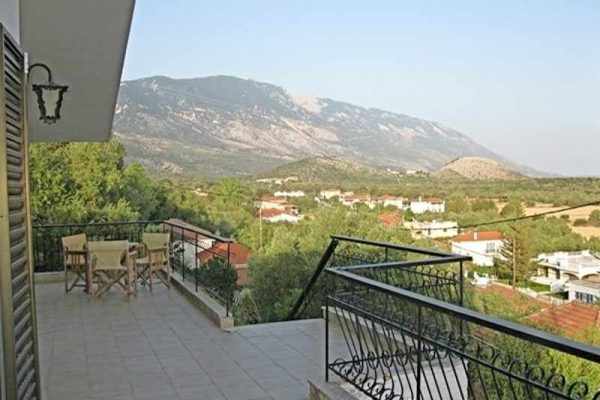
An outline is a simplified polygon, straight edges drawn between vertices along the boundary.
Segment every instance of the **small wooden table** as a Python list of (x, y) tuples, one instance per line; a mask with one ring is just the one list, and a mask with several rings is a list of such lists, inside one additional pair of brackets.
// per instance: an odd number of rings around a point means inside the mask
[[(135, 260), (138, 253), (138, 248), (140, 244), (137, 242), (129, 242), (129, 249), (125, 263), (127, 267), (127, 283), (128, 287), (127, 292), (128, 295), (136, 294), (137, 290), (137, 273)], [(92, 258), (88, 249), (85, 253), (86, 263), (87, 267), (85, 276), (86, 280), (85, 285), (85, 293), (92, 294)]]

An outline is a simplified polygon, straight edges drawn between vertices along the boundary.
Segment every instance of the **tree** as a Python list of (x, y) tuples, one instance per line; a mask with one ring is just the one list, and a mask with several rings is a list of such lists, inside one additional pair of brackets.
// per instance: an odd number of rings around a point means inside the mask
[(526, 281), (531, 275), (532, 271), (531, 265), (532, 265), (531, 259), (533, 255), (530, 238), (531, 236), (531, 229), (529, 225), (525, 223), (519, 226), (511, 226), (505, 237), (500, 253), (502, 258), (500, 262), (501, 268), (511, 276), (511, 282), (514, 289), (518, 283)]
[(595, 226), (600, 226), (600, 210), (593, 210), (589, 216), (588, 220), (590, 225)]
[(517, 198), (511, 198), (508, 202), (503, 208), (501, 212), (501, 216), (509, 218), (514, 217), (519, 217), (524, 216), (525, 213), (521, 199)]
[(465, 195), (460, 193), (454, 193), (448, 197), (447, 202), (447, 206), (446, 208), (447, 212), (461, 214), (469, 211), (470, 207)]
[(493, 200), (485, 199), (478, 199), (474, 201), (473, 201), (471, 205), (472, 212), (489, 211), (497, 211), (497, 209), (496, 205)]

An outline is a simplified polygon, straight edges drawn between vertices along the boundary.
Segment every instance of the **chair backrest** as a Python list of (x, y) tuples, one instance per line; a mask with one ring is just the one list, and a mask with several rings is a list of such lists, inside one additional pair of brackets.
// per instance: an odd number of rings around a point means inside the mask
[(87, 242), (87, 238), (85, 233), (74, 235), (62, 237), (62, 241), (63, 251), (69, 250), (72, 251), (81, 251), (85, 250), (85, 247)]
[(147, 249), (151, 250), (154, 249), (160, 249), (165, 248), (165, 249), (169, 247), (170, 237), (170, 233), (148, 233), (144, 232), (143, 235), (142, 240)]
[(92, 261), (93, 268), (97, 270), (120, 269), (125, 266), (124, 261), (127, 257), (129, 249), (129, 242), (125, 240), (126, 241), (92, 241), (88, 242), (88, 248)]

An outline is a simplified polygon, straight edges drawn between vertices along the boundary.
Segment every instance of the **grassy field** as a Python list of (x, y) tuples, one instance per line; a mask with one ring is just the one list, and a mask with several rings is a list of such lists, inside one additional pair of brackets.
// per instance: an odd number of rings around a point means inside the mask
[[(592, 212), (595, 210), (600, 210), (600, 206), (589, 206), (558, 213), (554, 216), (569, 215), (569, 224), (573, 231), (588, 239), (592, 237), (600, 237), (600, 227), (588, 226), (573, 226), (574, 221), (578, 219), (583, 219), (587, 220)], [(525, 215), (531, 215), (558, 210), (567, 207), (563, 206), (558, 207), (550, 204), (540, 203), (536, 203), (535, 206), (525, 207)], [(505, 202), (495, 201), (496, 205), (500, 211), (506, 204)]]

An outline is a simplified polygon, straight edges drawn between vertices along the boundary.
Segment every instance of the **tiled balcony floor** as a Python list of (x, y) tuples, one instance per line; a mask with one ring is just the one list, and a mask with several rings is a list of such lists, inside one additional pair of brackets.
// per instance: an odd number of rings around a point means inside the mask
[(315, 320), (260, 325), (238, 328), (233, 332), (225, 332), (216, 327), (174, 289), (156, 287), (153, 294), (141, 288), (137, 297), (128, 300), (115, 290), (101, 299), (90, 298), (79, 290), (65, 296), (62, 284), (40, 284), (36, 286), (43, 391), (47, 400), (126, 399), (191, 399), (214, 400), (286, 399), (291, 400), (306, 399), (308, 391), (307, 378), (323, 379), (323, 321)]

